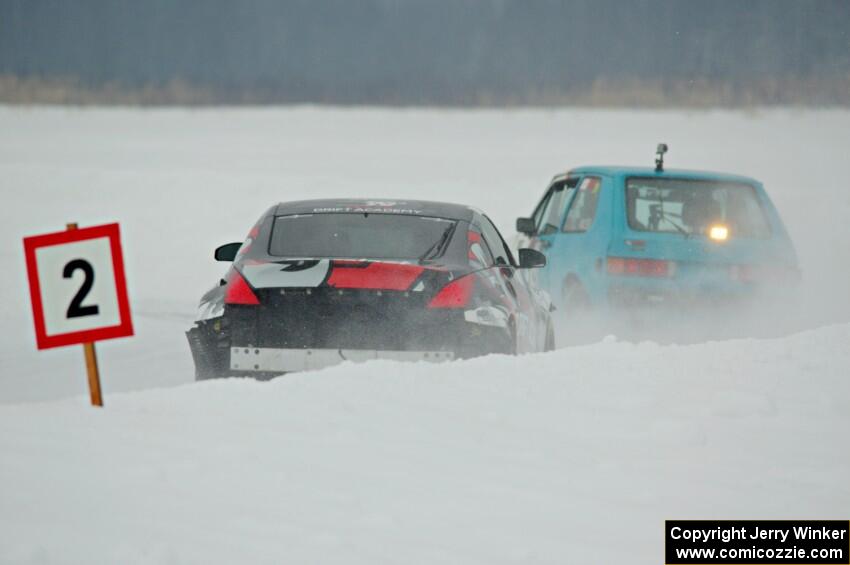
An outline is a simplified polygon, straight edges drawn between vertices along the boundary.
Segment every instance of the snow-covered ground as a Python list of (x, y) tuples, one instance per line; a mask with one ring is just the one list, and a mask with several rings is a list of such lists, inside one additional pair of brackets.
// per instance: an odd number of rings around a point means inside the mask
[(780, 339), (662, 347), (650, 344), (605, 343), (520, 358), (492, 357), (441, 366), (380, 362), (340, 367), (265, 383), (246, 381), (216, 382), (108, 396), (106, 410), (89, 409), (84, 398), (0, 409), (0, 562), (7, 563), (423, 563), (661, 563), (664, 518), (846, 518), (850, 505), (849, 398), (850, 325), (844, 324)]
[[(188, 110), (0, 108), (0, 259), (7, 268), (0, 309), (0, 514), (0, 562), (202, 563), (231, 562), (661, 562), (663, 518), (845, 518), (850, 504), (850, 419), (846, 406), (850, 385), (850, 196), (843, 173), (850, 148), (850, 111), (660, 112), (614, 111), (471, 111), (296, 109)], [(608, 342), (520, 358), (492, 357), (440, 366), (384, 363), (340, 367), (265, 383), (238, 381), (194, 384), (185, 338), (198, 297), (224, 270), (210, 258), (216, 244), (242, 239), (254, 219), (272, 202), (307, 197), (359, 196), (448, 200), (480, 205), (508, 232), (516, 215), (528, 215), (552, 174), (581, 163), (650, 164), (657, 141), (670, 143), (669, 165), (740, 172), (763, 179), (796, 242), (804, 273), (802, 333), (769, 340), (740, 340), (682, 346)], [(137, 336), (98, 344), (107, 407), (88, 409), (81, 348), (35, 352), (21, 245), (22, 236), (62, 229), (69, 220), (85, 225), (121, 221)]]

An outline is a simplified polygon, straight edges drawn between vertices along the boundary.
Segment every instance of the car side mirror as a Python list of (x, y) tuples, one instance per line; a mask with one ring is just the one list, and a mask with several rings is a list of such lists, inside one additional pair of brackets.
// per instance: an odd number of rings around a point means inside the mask
[(233, 262), (242, 244), (241, 242), (235, 242), (222, 245), (215, 249), (214, 255), (215, 261), (229, 262)]
[(527, 248), (522, 248), (518, 250), (519, 260), (519, 268), (525, 269), (530, 268), (539, 268), (544, 267), (547, 263), (546, 256), (538, 250)]
[(530, 236), (534, 234), (535, 229), (534, 222), (532, 218), (518, 218), (516, 222), (516, 230), (519, 232)]

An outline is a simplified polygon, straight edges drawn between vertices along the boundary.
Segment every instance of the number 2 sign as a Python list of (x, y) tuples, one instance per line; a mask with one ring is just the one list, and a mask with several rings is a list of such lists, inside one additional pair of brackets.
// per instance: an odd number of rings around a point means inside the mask
[(23, 238), (37, 344), (38, 350), (133, 335), (133, 331), (123, 265), (118, 223)]

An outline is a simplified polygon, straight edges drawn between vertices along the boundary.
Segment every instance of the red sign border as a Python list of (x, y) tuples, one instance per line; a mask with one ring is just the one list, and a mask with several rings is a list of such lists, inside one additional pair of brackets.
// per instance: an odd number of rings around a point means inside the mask
[[(37, 349), (41, 350), (51, 348), (130, 336), (134, 334), (128, 297), (120, 239), (120, 231), (118, 223), (96, 226), (27, 237), (23, 240), (35, 331)], [(101, 238), (109, 238), (117, 296), (120, 322), (118, 325), (53, 335), (47, 335), (36, 258), (36, 249), (45, 247)]]

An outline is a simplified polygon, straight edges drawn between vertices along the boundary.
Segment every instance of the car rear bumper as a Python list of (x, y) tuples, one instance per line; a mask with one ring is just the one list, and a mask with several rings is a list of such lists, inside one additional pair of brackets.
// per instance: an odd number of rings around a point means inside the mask
[(728, 264), (705, 264), (691, 261), (676, 263), (675, 276), (665, 277), (633, 276), (607, 276), (603, 287), (607, 292), (605, 298), (607, 304), (615, 308), (654, 307), (669, 305), (676, 307), (713, 307), (719, 305), (751, 302), (762, 298), (781, 297), (793, 294), (801, 278), (799, 269), (795, 266), (763, 266)]
[(315, 303), (312, 309), (260, 307), (256, 308), (227, 306), (221, 325), (227, 334), (231, 348), (300, 351), (305, 350), (403, 352), (453, 352), (454, 357), (463, 358), (493, 353), (512, 353), (513, 335), (506, 318), (501, 326), (495, 315), (483, 316), (483, 307), (469, 313), (461, 309), (449, 309), (405, 308), (393, 303), (380, 307), (354, 302), (331, 307)]
[(797, 286), (795, 279), (788, 279), (781, 284), (767, 285), (729, 282), (721, 284), (705, 284), (698, 281), (689, 284), (676, 281), (642, 281), (631, 284), (621, 281), (609, 284), (607, 291), (607, 304), (613, 309), (649, 307), (648, 308), (670, 307), (675, 308), (713, 308), (730, 306), (734, 307), (750, 305), (760, 301), (787, 300), (795, 294)]
[[(264, 379), (289, 372), (316, 369), (337, 364), (347, 360), (357, 362), (379, 359), (406, 361), (442, 361), (472, 357), (494, 353), (513, 353), (513, 342), (511, 334), (503, 328), (465, 322), (435, 326), (422, 333), (419, 341), (388, 339), (382, 344), (380, 339), (371, 344), (331, 343), (309, 343), (293, 345), (274, 343), (276, 335), (263, 336), (264, 343), (254, 344), (250, 334), (226, 317), (200, 322), (186, 333), (194, 361), (196, 380), (233, 376), (242, 376)], [(369, 332), (371, 338), (390, 334)]]
[(695, 289), (689, 288), (634, 286), (617, 285), (608, 288), (608, 305), (614, 309), (647, 307), (652, 308), (664, 307), (679, 308), (688, 308), (711, 307), (721, 305), (738, 303), (752, 299), (754, 292), (750, 289), (737, 288), (733, 289), (712, 287)]
[(440, 362), (452, 360), (456, 357), (452, 351), (410, 351), (354, 349), (312, 349), (232, 347), (230, 353), (230, 371), (240, 373), (284, 373), (319, 369), (339, 364), (346, 361), (359, 362), (381, 359), (400, 361), (415, 361)]

